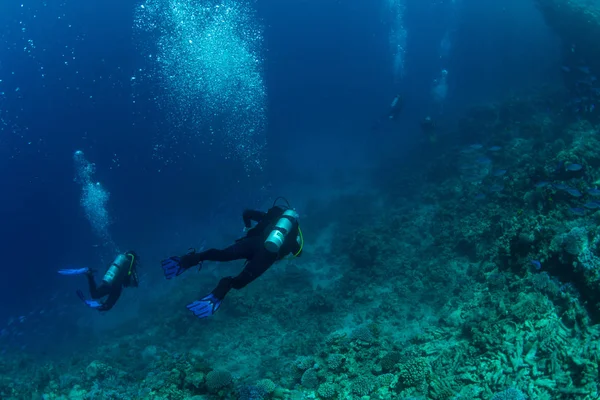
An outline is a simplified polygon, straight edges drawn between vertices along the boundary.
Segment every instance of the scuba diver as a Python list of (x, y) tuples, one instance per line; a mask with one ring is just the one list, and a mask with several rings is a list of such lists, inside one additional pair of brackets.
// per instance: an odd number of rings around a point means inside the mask
[[(199, 300), (187, 305), (188, 309), (199, 318), (211, 317), (219, 308), (227, 293), (232, 289), (240, 290), (259, 277), (265, 272), (276, 262), (291, 254), (296, 257), (301, 255), (303, 248), (303, 238), (298, 221), (299, 216), (290, 206), (286, 199), (279, 197), (274, 202), (272, 207), (266, 212), (255, 210), (244, 210), (243, 219), (246, 232), (246, 236), (239, 239), (232, 245), (224, 249), (210, 249), (197, 253), (193, 249), (182, 257), (174, 256), (161, 261), (166, 280), (178, 276), (190, 268), (197, 265), (201, 268), (204, 261), (217, 261), (224, 262), (245, 259), (246, 263), (241, 273), (234, 277), (230, 276), (222, 278), (216, 287), (211, 293)], [(275, 205), (280, 198), (287, 202), (287, 207), (282, 207)], [(253, 220), (258, 223), (251, 229)]]
[(431, 143), (436, 141), (436, 137), (435, 133), (437, 129), (436, 123), (434, 121), (430, 116), (428, 116), (423, 119), (422, 119), (420, 123), (421, 131), (428, 139)]
[(402, 112), (404, 103), (401, 95), (397, 94), (394, 98), (390, 105), (390, 109), (386, 115), (377, 119), (371, 127), (372, 132), (376, 132), (380, 130), (386, 116), (388, 120), (397, 120), (400, 116)]
[[(134, 251), (129, 251), (125, 253), (117, 256), (107, 270), (102, 279), (100, 286), (97, 286), (94, 276), (94, 272), (91, 268), (68, 269), (62, 269), (57, 272), (62, 275), (86, 275), (88, 280), (90, 295), (93, 300), (87, 300), (81, 290), (77, 290), (77, 295), (88, 307), (102, 311), (108, 311), (115, 305), (121, 294), (123, 288), (130, 287), (138, 287), (139, 281), (137, 271), (137, 267), (139, 263), (139, 258)], [(108, 296), (105, 301), (96, 301), (106, 296)]]
[(403, 99), (401, 95), (397, 94), (395, 98), (393, 100), (390, 106), (390, 110), (388, 114), (388, 118), (392, 120), (398, 119), (403, 109)]

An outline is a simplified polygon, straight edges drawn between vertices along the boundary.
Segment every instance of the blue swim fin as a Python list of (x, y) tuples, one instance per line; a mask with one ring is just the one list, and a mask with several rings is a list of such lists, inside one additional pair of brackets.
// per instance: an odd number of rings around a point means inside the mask
[(166, 259), (161, 261), (161, 265), (166, 279), (171, 279), (179, 275), (185, 271), (180, 264), (182, 258), (175, 256)]
[(93, 300), (87, 300), (81, 290), (78, 290), (77, 293), (78, 297), (89, 307), (95, 309), (101, 308), (103, 304), (97, 301)]
[(200, 300), (192, 302), (186, 306), (195, 316), (202, 319), (212, 316), (220, 307), (222, 300), (218, 298), (211, 293)]
[(58, 273), (62, 275), (81, 275), (86, 274), (91, 270), (88, 268), (80, 268), (78, 269), (62, 269), (58, 270)]
[[(182, 264), (182, 257), (173, 256), (169, 258), (161, 261), (161, 265), (166, 279), (171, 279), (182, 274), (184, 272), (191, 267), (190, 265), (184, 266), (180, 265)], [(198, 272), (202, 267), (201, 261), (198, 265)], [(189, 263), (189, 259), (185, 259), (183, 262), (185, 263)]]

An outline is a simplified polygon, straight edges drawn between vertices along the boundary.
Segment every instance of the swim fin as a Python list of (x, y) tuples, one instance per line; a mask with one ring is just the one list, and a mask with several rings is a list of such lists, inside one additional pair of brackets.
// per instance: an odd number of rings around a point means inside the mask
[(211, 293), (200, 300), (199, 300), (189, 304), (186, 307), (197, 317), (203, 319), (212, 316), (220, 307), (222, 300), (218, 298)]
[(186, 270), (181, 266), (181, 258), (177, 256), (174, 256), (167, 259), (161, 261), (161, 265), (166, 279), (171, 279), (179, 275)]
[[(167, 259), (161, 261), (161, 265), (166, 279), (171, 279), (181, 274), (194, 265), (190, 258), (194, 253), (188, 253), (182, 257), (174, 256)], [(198, 265), (198, 272), (202, 267), (202, 261), (196, 265)]]
[(78, 290), (77, 293), (78, 297), (89, 307), (95, 309), (97, 309), (103, 306), (103, 304), (97, 301), (93, 300), (87, 300), (81, 290)]
[(90, 270), (90, 269), (86, 267), (87, 268), (71, 269), (62, 269), (58, 270), (58, 273), (62, 275), (81, 275), (86, 274), (91, 271)]

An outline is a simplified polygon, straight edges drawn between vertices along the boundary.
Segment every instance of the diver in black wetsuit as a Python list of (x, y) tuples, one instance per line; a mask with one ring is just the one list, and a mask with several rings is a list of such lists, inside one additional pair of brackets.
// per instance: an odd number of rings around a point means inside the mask
[(403, 98), (399, 93), (394, 98), (390, 105), (389, 111), (385, 115), (381, 117), (372, 125), (371, 129), (374, 133), (380, 130), (384, 122), (384, 120), (387, 116), (387, 119), (395, 121), (399, 119), (403, 110), (404, 103)]
[[(138, 287), (139, 281), (137, 269), (139, 258), (134, 251), (129, 251), (116, 257), (105, 273), (99, 286), (96, 283), (93, 270), (89, 268), (71, 269), (64, 269), (57, 271), (63, 275), (86, 275), (88, 280), (90, 294), (93, 300), (87, 300), (81, 290), (76, 291), (82, 301), (91, 308), (101, 311), (108, 311), (115, 305), (125, 287)], [(96, 301), (108, 295), (105, 301)]]
[(401, 95), (397, 94), (390, 105), (390, 110), (388, 114), (388, 119), (393, 120), (394, 120), (398, 119), (402, 112), (404, 103), (403, 104), (403, 99)]
[(100, 286), (97, 286), (92, 270), (87, 273), (90, 294), (92, 299), (96, 300), (106, 296), (108, 296), (104, 302), (97, 309), (101, 311), (105, 311), (109, 310), (115, 305), (121, 294), (124, 287), (138, 287), (139, 283), (137, 272), (137, 267), (139, 260), (135, 252), (130, 251), (123, 254), (119, 254), (112, 263), (103, 277)]
[[(229, 276), (221, 279), (217, 286), (211, 293), (200, 300), (187, 305), (187, 308), (200, 318), (209, 317), (217, 311), (227, 293), (232, 289), (241, 289), (263, 274), (277, 261), (290, 254), (298, 256), (302, 253), (303, 243), (303, 238), (298, 222), (298, 214), (290, 208), (284, 208), (276, 206), (276, 201), (271, 208), (266, 212), (254, 210), (245, 210), (243, 214), (244, 225), (248, 230), (246, 236), (238, 240), (232, 245), (224, 249), (211, 249), (197, 253), (193, 251), (180, 257), (171, 257), (161, 262), (166, 278), (170, 279), (181, 274), (188, 269), (205, 261), (219, 261), (224, 262), (242, 259), (246, 259), (247, 263), (241, 273), (234, 277)], [(257, 225), (251, 229), (251, 221), (256, 221)]]
[(429, 142), (435, 142), (436, 140), (437, 123), (429, 116), (428, 116), (421, 120), (420, 125), (421, 131), (426, 138), (427, 138)]

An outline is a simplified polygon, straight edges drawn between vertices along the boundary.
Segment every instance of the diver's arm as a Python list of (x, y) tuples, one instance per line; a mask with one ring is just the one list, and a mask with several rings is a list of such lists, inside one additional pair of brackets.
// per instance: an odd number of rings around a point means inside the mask
[(266, 213), (261, 211), (256, 210), (252, 210), (246, 209), (243, 213), (243, 218), (244, 224), (246, 228), (251, 228), (251, 221), (253, 221), (260, 222), (266, 215)]
[(116, 303), (120, 296), (122, 291), (122, 287), (118, 287), (111, 291), (107, 299), (103, 304), (102, 306), (97, 309), (100, 311), (107, 311), (111, 309)]

